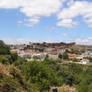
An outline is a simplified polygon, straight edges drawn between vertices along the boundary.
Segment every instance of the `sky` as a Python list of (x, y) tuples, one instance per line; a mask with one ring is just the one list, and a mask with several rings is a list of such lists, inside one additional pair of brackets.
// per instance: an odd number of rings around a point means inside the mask
[(59, 41), (68, 42), (74, 42), (74, 41), (78, 44), (83, 44), (92, 45), (92, 0), (0, 0), (0, 39), (5, 41), (8, 44), (14, 43), (12, 44), (21, 43), (27, 43), (30, 41), (39, 41), (56, 42), (61, 42)]

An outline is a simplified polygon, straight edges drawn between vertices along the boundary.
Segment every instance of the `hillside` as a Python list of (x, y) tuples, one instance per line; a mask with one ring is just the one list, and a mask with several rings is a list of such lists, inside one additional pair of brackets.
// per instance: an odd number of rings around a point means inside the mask
[(11, 66), (4, 65), (0, 63), (0, 92), (28, 92), (27, 87), (27, 85), (25, 81), (24, 77), (20, 72), (20, 71), (13, 66), (9, 65)]
[[(53, 92), (52, 89), (54, 87), (56, 87), (58, 90), (58, 92), (71, 92), (70, 90), (74, 90), (73, 92), (92, 92), (92, 67), (90, 64), (89, 66), (72, 63), (62, 64), (60, 64), (61, 60), (59, 59), (56, 60), (50, 59), (47, 57), (42, 61), (32, 60), (34, 61), (28, 61), (24, 58), (18, 56), (17, 53), (12, 53), (10, 52), (10, 48), (5, 44), (1, 41), (0, 44), (1, 48), (0, 49), (0, 92)], [(79, 48), (79, 46), (75, 47), (78, 48)], [(76, 48), (74, 47), (72, 46), (72, 48)], [(63, 59), (67, 60), (66, 58)], [(82, 48), (81, 45), (80, 48)], [(76, 46), (75, 44), (74, 46)], [(62, 91), (63, 90), (65, 91)]]
[(88, 51), (88, 50), (92, 51), (92, 46), (84, 45), (72, 45), (74, 46), (70, 47), (69, 48), (77, 50), (84, 50)]

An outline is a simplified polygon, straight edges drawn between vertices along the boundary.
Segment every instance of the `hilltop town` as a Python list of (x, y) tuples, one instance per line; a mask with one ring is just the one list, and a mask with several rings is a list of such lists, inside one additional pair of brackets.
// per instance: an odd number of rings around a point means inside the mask
[(76, 43), (75, 42), (69, 43), (59, 42), (61, 43), (45, 43), (47, 42), (39, 43), (33, 43), (31, 42), (28, 44), (12, 45), (10, 45), (11, 51), (10, 49), (11, 53), (17, 53), (20, 57), (24, 57), (29, 61), (35, 60), (34, 59), (38, 61), (42, 60), (42, 61), (46, 58), (52, 59), (54, 60), (58, 60), (62, 63), (69, 63), (71, 62), (81, 64), (85, 64), (90, 65), (92, 61), (92, 47), (90, 46), (80, 45), (76, 45)]

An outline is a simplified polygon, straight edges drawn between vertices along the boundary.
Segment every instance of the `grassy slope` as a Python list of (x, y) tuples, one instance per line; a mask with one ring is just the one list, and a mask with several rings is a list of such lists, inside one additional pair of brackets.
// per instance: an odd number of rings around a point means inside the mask
[(22, 75), (19, 70), (18, 71), (15, 67), (11, 66), (7, 66), (0, 63), (0, 92), (27, 92), (24, 87), (26, 85), (25, 82), (25, 81)]

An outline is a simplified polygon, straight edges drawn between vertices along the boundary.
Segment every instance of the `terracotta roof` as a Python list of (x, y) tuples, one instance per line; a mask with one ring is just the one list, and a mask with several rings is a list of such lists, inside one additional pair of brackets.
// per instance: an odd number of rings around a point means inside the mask
[(85, 61), (89, 62), (89, 60), (87, 59), (83, 59), (80, 61)]

